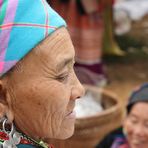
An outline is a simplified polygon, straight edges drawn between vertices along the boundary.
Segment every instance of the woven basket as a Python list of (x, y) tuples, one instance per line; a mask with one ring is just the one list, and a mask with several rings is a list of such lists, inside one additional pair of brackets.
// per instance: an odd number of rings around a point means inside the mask
[(96, 96), (100, 96), (97, 94), (102, 94), (101, 104), (102, 104), (105, 110), (99, 113), (94, 116), (87, 117), (83, 118), (80, 118), (76, 119), (75, 130), (74, 135), (69, 139), (64, 141), (58, 141), (57, 143), (59, 142), (58, 147), (59, 148), (94, 148), (97, 143), (107, 134), (111, 131), (120, 126), (124, 115), (123, 112), (122, 108), (117, 98), (117, 97), (110, 92), (103, 90), (99, 90), (98, 87), (88, 86), (84, 86), (86, 87), (86, 91), (91, 91), (92, 93), (99, 102), (101, 100)]
[(137, 21), (133, 21), (132, 23), (132, 27), (129, 33), (127, 34), (130, 36), (140, 42), (143, 43), (143, 44), (148, 46), (148, 36), (147, 38), (148, 34), (148, 14), (144, 16), (141, 20)]

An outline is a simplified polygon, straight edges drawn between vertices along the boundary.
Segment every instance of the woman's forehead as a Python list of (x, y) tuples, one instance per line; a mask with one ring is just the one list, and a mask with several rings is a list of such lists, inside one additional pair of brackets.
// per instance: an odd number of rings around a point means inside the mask
[(54, 32), (51, 36), (49, 36), (41, 43), (29, 53), (28, 57), (26, 57), (23, 59), (27, 62), (25, 63), (30, 63), (27, 67), (31, 65), (32, 67), (36, 67), (37, 64), (38, 70), (43, 67), (47, 69), (47, 68), (54, 71), (59, 71), (66, 65), (74, 62), (74, 58), (75, 54), (74, 48), (70, 37), (68, 31), (63, 27)]
[(59, 29), (52, 34), (52, 35), (47, 37), (42, 43), (40, 43), (34, 51), (38, 56), (42, 56), (46, 58), (46, 57), (49, 58), (50, 56), (56, 58), (56, 57), (59, 58), (63, 57), (63, 56), (69, 59), (74, 57), (75, 54), (73, 45), (71, 41), (71, 39), (69, 35), (69, 34), (65, 28), (61, 28)]
[(133, 115), (139, 117), (144, 118), (148, 120), (148, 115), (147, 117), (148, 113), (148, 103), (146, 102), (139, 102), (135, 103), (132, 107), (131, 112), (130, 110), (130, 115)]

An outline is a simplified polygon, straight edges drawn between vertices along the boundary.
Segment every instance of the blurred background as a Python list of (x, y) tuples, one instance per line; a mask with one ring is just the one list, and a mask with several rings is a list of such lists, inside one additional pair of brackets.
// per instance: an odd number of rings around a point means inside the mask
[[(143, 83), (148, 81), (148, 0), (48, 0), (49, 4), (67, 21), (68, 27), (73, 43), (75, 47), (76, 55), (76, 59), (75, 70), (78, 77), (81, 82), (88, 85), (87, 89), (89, 88), (91, 93), (93, 87), (93, 92), (97, 93), (100, 88), (112, 93), (105, 93), (106, 96), (113, 98), (111, 94), (115, 94), (117, 102), (121, 106), (116, 108), (115, 112), (120, 112), (117, 117), (113, 115), (112, 119), (107, 118), (104, 122), (108, 120), (108, 125), (103, 123), (101, 118), (101, 123), (97, 125), (90, 123), (97, 127), (104, 124), (105, 128), (109, 127), (105, 134), (103, 134), (100, 138), (98, 134), (98, 142), (107, 133), (120, 125), (122, 121), (122, 117), (124, 113), (124, 108), (127, 103), (128, 96), (134, 88)], [(87, 121), (91, 120), (95, 122), (94, 117), (88, 119), (87, 117), (84, 116), (82, 121), (80, 116), (77, 121), (76, 126), (76, 131), (81, 130), (86, 127), (82, 125), (86, 117)], [(115, 119), (120, 121), (116, 125), (111, 128), (108, 119), (110, 122), (114, 121)], [(85, 148), (94, 147), (94, 143), (90, 146), (86, 145), (76, 146), (75, 147)], [(84, 142), (85, 138), (84, 138), (82, 133), (79, 133), (79, 139)], [(89, 104), (92, 101), (89, 92), (88, 94), (88, 100)], [(112, 107), (115, 103), (109, 103), (113, 101), (105, 101)], [(85, 110), (83, 104), (78, 110), (80, 111)], [(97, 118), (100, 118), (100, 114), (97, 109)], [(78, 135), (76, 136), (74, 135), (75, 144), (77, 139)], [(72, 144), (68, 145), (68, 148), (72, 147)], [(97, 132), (101, 133), (99, 128)], [(86, 115), (90, 110), (86, 111)], [(99, 110), (101, 113), (101, 110), (99, 106)], [(88, 124), (86, 128), (90, 127)], [(90, 134), (89, 132), (84, 135)], [(91, 131), (91, 135), (94, 130)], [(102, 109), (102, 114), (104, 112)], [(67, 147), (63, 144), (65, 148)], [(97, 136), (94, 138), (97, 139)], [(92, 115), (88, 116), (91, 117)]]

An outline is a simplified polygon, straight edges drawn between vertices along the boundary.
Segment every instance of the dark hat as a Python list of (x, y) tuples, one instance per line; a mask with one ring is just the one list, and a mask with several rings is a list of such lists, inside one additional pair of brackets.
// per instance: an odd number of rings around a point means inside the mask
[(128, 102), (127, 108), (128, 112), (129, 112), (134, 104), (138, 102), (148, 102), (148, 83), (146, 83), (144, 84), (134, 91), (132, 93), (129, 99), (129, 104)]

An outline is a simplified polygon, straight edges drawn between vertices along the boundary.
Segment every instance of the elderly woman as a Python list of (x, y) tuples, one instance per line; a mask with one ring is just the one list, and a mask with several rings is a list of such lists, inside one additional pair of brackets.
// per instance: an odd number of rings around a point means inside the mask
[(123, 123), (123, 128), (121, 128), (113, 132), (106, 137), (97, 147), (98, 148), (148, 148), (148, 83), (147, 83), (143, 85), (135, 91), (134, 91), (130, 97), (129, 103), (127, 107), (127, 111), (128, 113)]
[(65, 21), (49, 6), (45, 0), (0, 0), (0, 116), (1, 120), (0, 141), (0, 147), (5, 148), (13, 148), (17, 147), (22, 148), (34, 148), (39, 147), (50, 148), (50, 139), (65, 139), (72, 136), (74, 130), (75, 114), (73, 110), (75, 105), (75, 100), (79, 98), (84, 94), (84, 90), (82, 86), (79, 82), (75, 74), (73, 69), (75, 52), (68, 32), (67, 31)]

